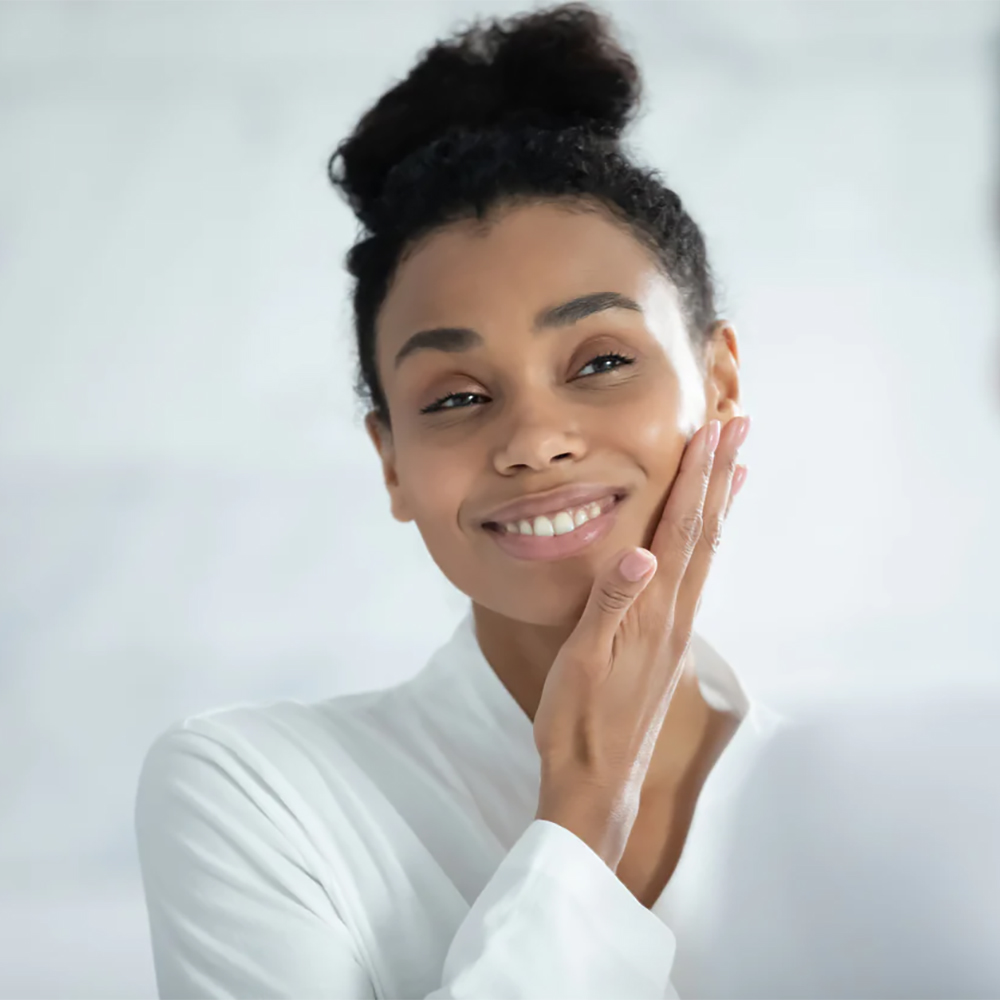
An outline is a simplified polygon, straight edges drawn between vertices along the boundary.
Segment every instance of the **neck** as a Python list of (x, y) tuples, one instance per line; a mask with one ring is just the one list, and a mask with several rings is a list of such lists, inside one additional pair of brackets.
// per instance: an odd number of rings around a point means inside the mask
[[(549, 670), (559, 651), (576, 625), (545, 626), (517, 621), (498, 614), (473, 602), (473, 614), (478, 642), (485, 658), (501, 682), (532, 723)], [(682, 664), (682, 672), (663, 723), (646, 782), (667, 785), (681, 780), (702, 744), (708, 729), (719, 714), (704, 701), (698, 684), (693, 651), (689, 648)]]

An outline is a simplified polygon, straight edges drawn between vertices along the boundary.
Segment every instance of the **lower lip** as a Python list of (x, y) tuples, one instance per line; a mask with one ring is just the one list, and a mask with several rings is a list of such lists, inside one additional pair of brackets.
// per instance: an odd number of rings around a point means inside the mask
[(509, 533), (501, 529), (488, 528), (484, 529), (503, 551), (516, 558), (528, 560), (555, 560), (573, 556), (606, 536), (613, 526), (624, 497), (615, 500), (614, 505), (597, 517), (568, 533), (549, 537)]

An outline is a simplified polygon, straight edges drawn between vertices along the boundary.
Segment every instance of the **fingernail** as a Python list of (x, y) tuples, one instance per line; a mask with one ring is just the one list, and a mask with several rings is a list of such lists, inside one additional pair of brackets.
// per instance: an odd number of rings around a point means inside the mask
[(646, 575), (655, 563), (654, 557), (648, 550), (636, 549), (628, 553), (622, 560), (619, 567), (621, 574), (629, 581), (636, 582)]
[(750, 427), (750, 416), (743, 416), (735, 419), (739, 420), (735, 438), (735, 447), (738, 448), (742, 445), (746, 438)]
[(731, 487), (731, 496), (735, 497), (742, 487), (746, 479), (747, 473), (747, 466), (739, 465), (735, 470)]
[(710, 420), (708, 427), (708, 432), (706, 436), (706, 455), (713, 456), (716, 450), (719, 441), (721, 430), (721, 424), (719, 420)]

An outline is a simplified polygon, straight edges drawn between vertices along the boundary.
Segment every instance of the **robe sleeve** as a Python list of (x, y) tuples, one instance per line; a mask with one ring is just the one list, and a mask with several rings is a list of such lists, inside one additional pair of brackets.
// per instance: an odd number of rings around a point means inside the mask
[(545, 820), (534, 820), (507, 854), (475, 902), (451, 943), (444, 965), (442, 987), (428, 994), (428, 999), (500, 997), (523, 998), (661, 998), (675, 996), (669, 981), (675, 950), (674, 936), (666, 925), (638, 901), (600, 857), (587, 844), (564, 827)]
[[(159, 997), (375, 998), (379, 995), (357, 933), (341, 918), (321, 882), (310, 872), (286, 832), (295, 821), (280, 798), (261, 789), (259, 776), (235, 753), (220, 754), (203, 734), (178, 726), (158, 737), (143, 762), (135, 803), (135, 828)], [(448, 944), (438, 987), (425, 994), (428, 1000), (521, 998), (600, 1000), (674, 997), (669, 979), (675, 948), (672, 931), (640, 903), (594, 851), (566, 828), (545, 820), (534, 820), (498, 865)], [(405, 936), (405, 926), (391, 932)]]

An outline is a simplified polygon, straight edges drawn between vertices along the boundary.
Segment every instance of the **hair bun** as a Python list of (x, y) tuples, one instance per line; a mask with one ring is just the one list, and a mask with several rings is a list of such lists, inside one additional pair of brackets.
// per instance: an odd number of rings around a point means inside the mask
[(558, 129), (576, 126), (616, 139), (632, 118), (640, 100), (640, 76), (634, 61), (615, 39), (607, 19), (584, 3), (570, 3), (502, 20), (481, 21), (424, 51), (407, 77), (387, 91), (362, 117), (351, 135), (340, 144), (330, 162), (330, 178), (361, 218), (381, 192), (388, 172), (407, 155), (453, 129), (477, 130), (494, 126), (531, 124), (537, 127)]

